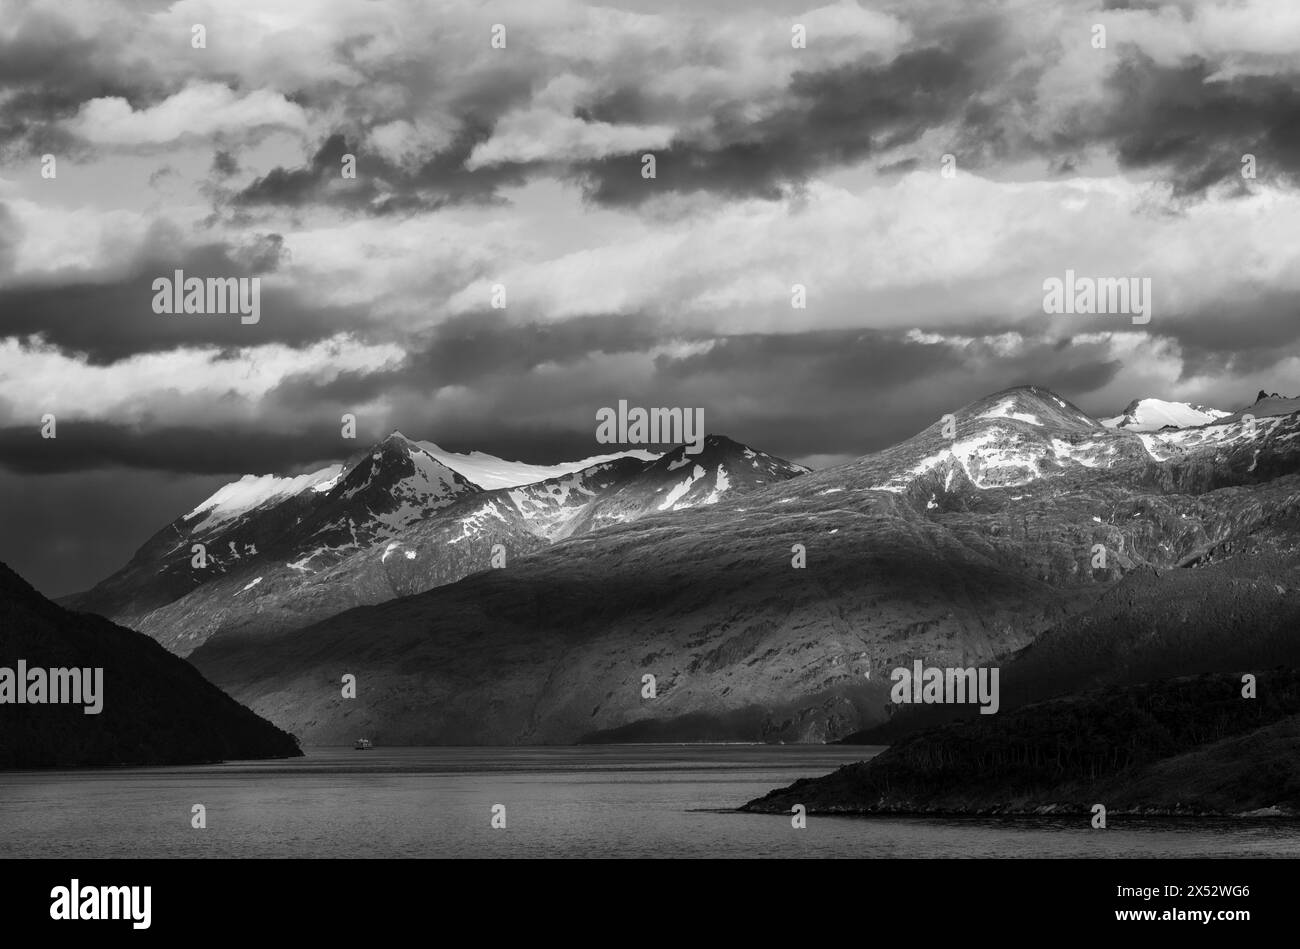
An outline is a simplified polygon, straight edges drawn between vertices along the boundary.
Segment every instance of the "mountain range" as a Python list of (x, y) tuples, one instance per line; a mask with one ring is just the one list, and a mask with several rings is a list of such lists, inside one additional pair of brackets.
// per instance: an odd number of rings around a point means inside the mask
[(681, 510), (802, 473), (807, 470), (717, 436), (709, 436), (699, 454), (687, 455), (683, 446), (663, 455), (637, 450), (548, 468), (509, 462), (481, 453), (455, 454), (395, 432), (350, 461), (294, 477), (248, 476), (223, 488), (151, 537), (124, 567), (89, 591), (63, 599), (67, 607), (101, 614), (149, 634), (182, 657), (214, 636), (249, 637), (300, 627), (350, 608), (418, 593), (510, 561), (564, 538), (665, 510)]
[[(1022, 385), (975, 401), (890, 449), (815, 473), (715, 435), (700, 455), (617, 456), (530, 484), (485, 488), (451, 466), (457, 462), (394, 433), (359, 459), (300, 479), (251, 506), (232, 489), (158, 532), (126, 567), (71, 604), (108, 614), (157, 638), (251, 708), (311, 743), (345, 742), (362, 733), (384, 743), (530, 743), (624, 740), (824, 741), (926, 725), (925, 706), (899, 710), (889, 699), (889, 670), (920, 660), (938, 666), (1006, 664), (1005, 708), (1060, 690), (1124, 678), (1112, 667), (1078, 661), (1079, 642), (1143, 668), (1213, 673), (1232, 651), (1232, 635), (1213, 624), (1255, 616), (1260, 641), (1289, 656), (1279, 632), (1295, 596), (1300, 421), (1291, 400), (1270, 396), (1235, 414), (1141, 399), (1115, 420), (1098, 421), (1046, 388)], [(1195, 637), (1146, 636), (1150, 623), (1169, 623), (1169, 605), (1200, 591), (1215, 591)], [(202, 574), (189, 566), (194, 541), (218, 552), (216, 566)], [(357, 699), (341, 699), (337, 683), (345, 673), (358, 676)]]

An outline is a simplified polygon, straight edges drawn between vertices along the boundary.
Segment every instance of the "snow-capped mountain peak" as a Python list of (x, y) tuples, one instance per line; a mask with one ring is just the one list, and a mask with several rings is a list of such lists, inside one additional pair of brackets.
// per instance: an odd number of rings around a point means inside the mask
[(1121, 415), (1100, 420), (1104, 426), (1138, 432), (1151, 432), (1170, 427), (1179, 429), (1200, 426), (1212, 423), (1232, 413), (1192, 403), (1167, 401), (1154, 398), (1133, 400)]
[(373, 503), (397, 502), (399, 506), (426, 508), (443, 506), (459, 494), (481, 490), (477, 484), (443, 463), (399, 431), (394, 431), (357, 462), (339, 482), (332, 494), (343, 501), (363, 494)]

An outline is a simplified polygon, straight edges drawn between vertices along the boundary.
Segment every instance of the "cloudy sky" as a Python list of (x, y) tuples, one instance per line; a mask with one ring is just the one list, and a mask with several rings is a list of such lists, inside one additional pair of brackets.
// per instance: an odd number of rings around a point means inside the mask
[[(1147, 3), (1046, 0), (798, 3), (354, 0), (0, 0), (0, 557), (51, 595), (83, 588), (119, 566), (149, 534), (239, 474), (302, 471), (356, 450), (340, 439), (340, 415), (355, 413), (363, 441), (398, 428), (413, 437), (538, 463), (594, 455), (595, 409), (612, 404), (702, 406), (709, 429), (818, 468), (888, 445), (972, 399), (1013, 384), (1039, 383), (1102, 415), (1146, 395), (1239, 408), (1260, 389), (1297, 390), (1300, 270), (1300, 5), (1291, 0)], [(1043, 281), (1065, 273), (1152, 278), (1153, 319), (1043, 314)], [(260, 276), (262, 319), (153, 313), (152, 281), (179, 268), (193, 276)], [(40, 438), (40, 418), (56, 415), (58, 438)], [(807, 308), (791, 308), (791, 285), (807, 287)], [(494, 283), (506, 287), (506, 308), (489, 306)], [(656, 178), (641, 176), (645, 153), (656, 156)], [(340, 173), (350, 153), (357, 178)]]

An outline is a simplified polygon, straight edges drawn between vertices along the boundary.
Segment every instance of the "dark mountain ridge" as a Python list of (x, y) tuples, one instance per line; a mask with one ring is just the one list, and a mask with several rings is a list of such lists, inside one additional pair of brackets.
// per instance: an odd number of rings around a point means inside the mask
[(188, 764), (234, 759), (294, 757), (302, 754), (295, 739), (224, 694), (184, 660), (177, 658), (148, 637), (95, 616), (68, 611), (47, 600), (5, 566), (0, 563), (0, 666), (14, 670), (21, 659), (29, 669), (86, 668), (103, 670), (102, 707), (98, 714), (87, 714), (80, 704), (0, 704), (0, 768), (33, 768), (82, 766)]

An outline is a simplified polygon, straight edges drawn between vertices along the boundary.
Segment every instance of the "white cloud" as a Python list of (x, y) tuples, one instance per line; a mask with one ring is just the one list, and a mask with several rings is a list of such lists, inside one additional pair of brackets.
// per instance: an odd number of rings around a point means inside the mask
[(452, 119), (444, 118), (440, 121), (422, 121), (415, 123), (404, 120), (397, 120), (381, 124), (371, 129), (368, 138), (368, 145), (377, 151), (382, 158), (410, 173), (419, 168), (430, 156), (443, 150), (454, 141), (456, 125)]
[(345, 372), (372, 372), (397, 364), (405, 354), (402, 347), (392, 344), (362, 344), (344, 334), (301, 349), (278, 345), (253, 346), (225, 356), (217, 350), (188, 348), (162, 353), (140, 354), (109, 365), (90, 365), (82, 357), (70, 356), (42, 343), (24, 344), (14, 339), (0, 339), (0, 405), (7, 424), (24, 424), (48, 411), (61, 418), (105, 420), (130, 425), (146, 420), (150, 425), (193, 424), (216, 420), (259, 420), (259, 401), (286, 377), (303, 375), (324, 383)]
[(666, 125), (637, 126), (583, 120), (573, 115), (571, 106), (568, 111), (548, 106), (507, 113), (497, 124), (490, 139), (476, 147), (464, 164), (471, 169), (511, 162), (558, 161), (582, 161), (602, 158), (606, 156), (667, 147), (672, 141), (675, 129)]
[(8, 268), (0, 267), (0, 287), (21, 281), (43, 280), (74, 274), (79, 276), (115, 274), (124, 271), (150, 241), (159, 224), (139, 211), (116, 208), (100, 209), (89, 207), (70, 208), (39, 204), (33, 201), (13, 199), (0, 204), (0, 218), (17, 238)]
[(275, 91), (257, 90), (240, 95), (220, 83), (197, 82), (189, 85), (156, 105), (136, 110), (122, 97), (95, 98), (83, 104), (76, 115), (65, 123), (68, 131), (86, 140), (100, 145), (121, 146), (161, 145), (192, 137), (205, 137), (234, 132), (245, 134), (258, 129), (277, 128), (304, 131), (308, 123), (303, 109)]
[[(1300, 194), (1262, 187), (1253, 198), (1212, 198), (1178, 213), (1166, 190), (1118, 178), (1047, 182), (996, 182), (966, 174), (947, 182), (928, 170), (849, 189), (815, 183), (796, 201), (672, 199), (673, 213), (632, 218), (610, 210), (568, 209), (543, 222), (502, 221), (497, 266), (455, 293), (448, 303), (452, 313), (481, 309), (496, 281), (507, 285), (513, 307), (554, 318), (613, 312), (637, 312), (715, 329), (773, 331), (850, 326), (909, 327), (931, 323), (1042, 320), (1042, 281), (1070, 269), (1091, 276), (1152, 276), (1157, 297), (1153, 329), (1208, 298), (1237, 295), (1244, 283), (1267, 281), (1271, 286), (1300, 288), (1300, 234), (1293, 225), (1300, 215)], [(546, 229), (588, 229), (589, 245), (556, 254), (542, 236)], [(790, 309), (791, 285), (807, 286), (808, 309)]]

